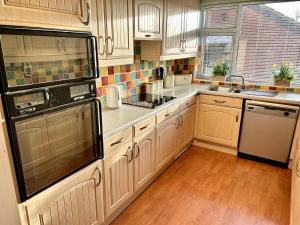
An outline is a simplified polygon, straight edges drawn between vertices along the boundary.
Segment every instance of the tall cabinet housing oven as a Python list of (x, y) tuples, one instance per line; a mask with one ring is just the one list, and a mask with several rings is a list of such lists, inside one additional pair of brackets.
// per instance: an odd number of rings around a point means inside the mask
[(47, 30), (18, 27), (0, 27), (0, 38), (1, 96), (7, 124), (15, 173), (19, 192), (20, 200), (25, 201), (40, 192), (84, 167), (103, 157), (103, 144), (101, 114), (101, 104), (96, 97), (96, 84), (95, 79), (99, 77), (98, 69), (97, 46), (96, 38), (89, 33), (58, 31), (60, 30)]

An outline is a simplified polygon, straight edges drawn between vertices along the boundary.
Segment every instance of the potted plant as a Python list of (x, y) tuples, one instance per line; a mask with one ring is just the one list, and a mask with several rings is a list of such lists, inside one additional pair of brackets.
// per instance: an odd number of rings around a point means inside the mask
[(292, 64), (294, 63), (290, 63), (286, 60), (282, 62), (279, 69), (278, 69), (276, 64), (273, 65), (273, 72), (274, 82), (276, 86), (282, 86), (289, 87), (292, 80), (295, 79), (296, 76), (295, 71), (296, 67)]
[(225, 76), (229, 74), (230, 69), (229, 60), (220, 59), (218, 60), (217, 60), (213, 66), (212, 73), (213, 74), (212, 79), (215, 81), (223, 81), (225, 80)]

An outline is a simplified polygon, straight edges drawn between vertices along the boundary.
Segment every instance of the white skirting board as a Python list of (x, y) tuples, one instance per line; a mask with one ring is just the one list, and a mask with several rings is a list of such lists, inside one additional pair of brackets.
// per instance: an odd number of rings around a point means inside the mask
[(218, 151), (233, 155), (237, 156), (237, 149), (229, 147), (216, 144), (208, 143), (210, 142), (204, 142), (196, 139), (193, 141), (193, 145), (197, 146), (211, 150)]

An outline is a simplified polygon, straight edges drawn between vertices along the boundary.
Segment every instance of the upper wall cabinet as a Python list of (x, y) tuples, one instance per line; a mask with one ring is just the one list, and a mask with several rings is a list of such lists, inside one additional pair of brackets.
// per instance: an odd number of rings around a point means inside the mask
[(133, 48), (133, 27), (132, 4), (132, 0), (98, 0), (98, 36), (99, 48), (100, 66), (105, 66), (127, 64), (132, 64), (134, 55)]
[(198, 49), (198, 40), (200, 24), (200, 0), (165, 0), (164, 3), (163, 38), (162, 43), (157, 41), (141, 41), (141, 60), (167, 60), (192, 57), (195, 57)]
[(165, 0), (165, 16), (164, 27), (165, 29), (164, 34), (163, 51), (163, 55), (165, 59), (172, 58), (171, 55), (177, 55), (177, 58), (189, 57), (194, 56), (197, 51), (199, 29), (200, 19), (199, 15), (200, 11), (200, 0)]
[(92, 31), (92, 21), (97, 19), (94, 17), (95, 13), (92, 13), (96, 6), (95, 0), (67, 0), (63, 1), (43, 0), (4, 0), (0, 2), (0, 24), (7, 25), (14, 25), (23, 26), (38, 27), (60, 29), (69, 30)]
[(155, 40), (161, 40), (162, 38), (162, 32), (163, 10), (163, 0), (136, 0), (135, 3), (135, 39), (139, 39), (142, 40), (146, 39)]

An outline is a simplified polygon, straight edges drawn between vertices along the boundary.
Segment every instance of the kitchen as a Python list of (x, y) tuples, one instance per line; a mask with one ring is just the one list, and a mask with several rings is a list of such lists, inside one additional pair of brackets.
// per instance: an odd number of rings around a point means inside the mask
[(299, 117), (300, 95), (299, 56), (300, 1), (168, 0), (76, 0), (68, 1), (34, 0), (3, 0), (0, 4), (0, 63), (1, 89), (0, 115), (1, 121), (0, 138), (1, 142), (0, 165), (0, 225), (109, 224), (206, 224), (300, 224), (300, 121)]

